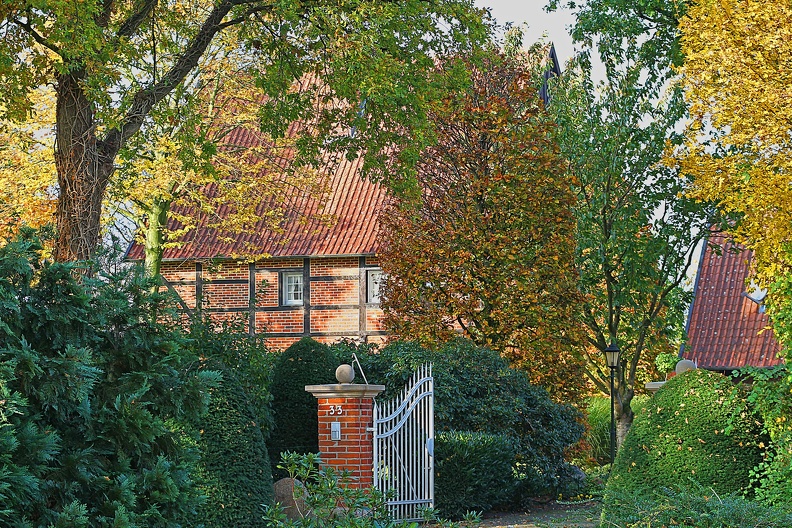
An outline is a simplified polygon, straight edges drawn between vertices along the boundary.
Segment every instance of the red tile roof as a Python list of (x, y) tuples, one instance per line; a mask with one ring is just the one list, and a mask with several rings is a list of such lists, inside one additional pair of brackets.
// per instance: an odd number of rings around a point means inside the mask
[[(205, 221), (199, 221), (198, 227), (180, 238), (178, 247), (165, 248), (162, 260), (190, 260), (224, 258), (234, 258), (239, 255), (258, 255), (272, 257), (344, 256), (376, 254), (377, 249), (378, 215), (386, 200), (386, 192), (382, 187), (360, 177), (361, 159), (350, 161), (344, 159), (327, 173), (329, 193), (324, 204), (314, 199), (306, 199), (300, 189), (294, 189), (289, 196), (279, 196), (280, 201), (289, 205), (291, 210), (282, 224), (284, 232), (273, 231), (263, 219), (251, 232), (243, 234), (221, 233), (207, 226)], [(224, 138), (225, 143), (236, 148), (263, 146), (264, 142), (261, 133), (239, 127)], [(561, 72), (554, 46), (549, 44), (541, 48), (540, 55), (544, 55), (543, 63), (547, 68), (540, 94), (547, 103), (547, 80)], [(144, 250), (141, 244), (133, 241), (125, 257), (130, 260), (143, 260)], [(313, 220), (306, 224), (295, 219), (319, 215), (336, 219), (334, 223)], [(286, 134), (293, 138), (305, 125), (294, 123)], [(272, 208), (272, 203), (261, 203), (257, 211), (263, 213)], [(170, 217), (168, 231), (181, 226)], [(208, 191), (210, 197), (216, 194), (216, 188)], [(184, 215), (185, 209), (173, 208)]]
[[(782, 361), (776, 357), (780, 348), (769, 326), (769, 320), (761, 305), (748, 297), (746, 284), (752, 253), (726, 240), (722, 234), (713, 233), (701, 259), (696, 282), (695, 295), (688, 322), (688, 342), (683, 350), (682, 357), (696, 361), (699, 367), (717, 370), (732, 370), (747, 366), (766, 367), (777, 365)], [(717, 245), (720, 249), (720, 256), (713, 248), (709, 245)]]
[[(309, 198), (299, 189), (288, 191), (278, 197), (285, 205), (286, 219), (282, 224), (283, 232), (273, 231), (263, 219), (250, 232), (230, 235), (207, 226), (205, 221), (181, 238), (179, 246), (165, 249), (163, 260), (184, 260), (207, 259), (253, 255), (276, 257), (315, 256), (370, 255), (377, 252), (377, 216), (386, 199), (386, 193), (382, 187), (360, 177), (361, 159), (350, 161), (343, 159), (326, 172), (328, 194), (324, 200)], [(255, 134), (245, 131), (235, 131), (226, 140), (230, 144), (250, 146), (256, 144)], [(143, 246), (133, 242), (126, 257), (131, 260), (143, 259)], [(263, 202), (255, 209), (261, 215), (272, 207), (272, 202)], [(177, 227), (175, 220), (169, 220), (169, 228)], [(208, 195), (214, 194), (217, 189), (209, 189)], [(296, 220), (308, 217), (308, 223)]]

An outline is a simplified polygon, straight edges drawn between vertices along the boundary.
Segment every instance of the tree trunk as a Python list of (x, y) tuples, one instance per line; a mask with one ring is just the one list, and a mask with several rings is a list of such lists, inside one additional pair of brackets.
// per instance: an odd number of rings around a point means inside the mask
[(634, 413), (631, 407), (631, 402), (635, 392), (631, 389), (622, 390), (621, 387), (617, 389), (616, 412), (616, 422), (617, 446), (621, 447), (632, 424), (634, 417)]
[(53, 255), (57, 261), (86, 261), (92, 257), (98, 244), (100, 235), (102, 202), (113, 167), (112, 160), (103, 155), (98, 145), (94, 117), (95, 109), (86, 96), (81, 85), (85, 72), (79, 70), (57, 76), (56, 135), (55, 159), (59, 188), (59, 196), (56, 213), (56, 221), (58, 233)]
[(163, 251), (164, 237), (164, 231), (168, 216), (170, 202), (166, 200), (159, 200), (154, 200), (151, 208), (148, 212), (148, 223), (146, 227), (146, 232), (144, 266), (147, 276), (154, 278), (158, 278), (160, 274)]

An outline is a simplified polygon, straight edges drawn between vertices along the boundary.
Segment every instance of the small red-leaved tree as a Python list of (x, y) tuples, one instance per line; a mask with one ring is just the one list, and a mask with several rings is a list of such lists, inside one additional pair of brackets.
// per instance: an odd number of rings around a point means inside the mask
[[(548, 388), (556, 397), (575, 398), (583, 389), (578, 365), (570, 353), (577, 339), (575, 318), (580, 303), (574, 268), (575, 220), (571, 212), (575, 202), (571, 179), (565, 174), (557, 145), (552, 141), (552, 123), (538, 94), (537, 67), (541, 49), (526, 55), (506, 56), (494, 51), (476, 65), (461, 60), (472, 73), (472, 84), (436, 105), (430, 115), (437, 134), (437, 143), (423, 152), (418, 167), (419, 198), (394, 200), (382, 216), (382, 267), (388, 278), (383, 290), (386, 321), (390, 334), (432, 345), (462, 334), (476, 343), (497, 350), (530, 373), (531, 380)], [(448, 62), (438, 67), (449, 69), (459, 65)]]

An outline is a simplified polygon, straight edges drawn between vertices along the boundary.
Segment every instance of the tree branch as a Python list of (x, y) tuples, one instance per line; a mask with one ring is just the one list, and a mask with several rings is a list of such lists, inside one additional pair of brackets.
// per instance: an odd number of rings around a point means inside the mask
[[(193, 70), (217, 33), (229, 25), (222, 21), (234, 6), (244, 3), (237, 0), (225, 0), (216, 5), (203, 23), (199, 31), (186, 47), (170, 70), (158, 81), (145, 88), (139, 90), (134, 96), (131, 104), (119, 126), (109, 130), (99, 145), (101, 154), (100, 163), (111, 163), (120, 149), (139, 129), (152, 108), (179, 85), (189, 72)], [(146, 5), (150, 9), (156, 4), (156, 0), (147, 0)], [(128, 30), (135, 26), (131, 18), (127, 23)], [(133, 20), (138, 21), (137, 15)]]
[(134, 34), (144, 21), (151, 13), (159, 0), (143, 0), (143, 4), (141, 5), (139, 10), (129, 16), (120, 26), (116, 36), (116, 42), (122, 37), (128, 37)]
[(37, 43), (62, 57), (61, 49), (57, 46), (47, 41), (39, 32), (35, 30), (29, 22), (25, 22), (15, 17), (10, 19), (13, 22), (26, 31)]
[(219, 26), (220, 30), (236, 25), (240, 24), (249, 18), (249, 17), (265, 11), (271, 10), (272, 6), (268, 5), (260, 5), (248, 9), (245, 13), (238, 17), (223, 23)]

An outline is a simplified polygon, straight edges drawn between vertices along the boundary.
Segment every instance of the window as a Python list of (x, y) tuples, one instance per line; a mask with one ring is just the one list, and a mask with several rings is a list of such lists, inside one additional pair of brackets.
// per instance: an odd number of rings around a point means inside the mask
[(765, 313), (765, 305), (763, 301), (767, 295), (767, 289), (761, 288), (758, 284), (751, 280), (749, 287), (749, 291), (741, 293), (750, 300), (759, 305), (758, 313)]
[(381, 270), (377, 269), (367, 270), (367, 303), (375, 304), (379, 304), (381, 300), (380, 291), (385, 278), (385, 276)]
[(282, 304), (287, 306), (292, 305), (303, 305), (303, 271), (289, 271), (282, 273)]

